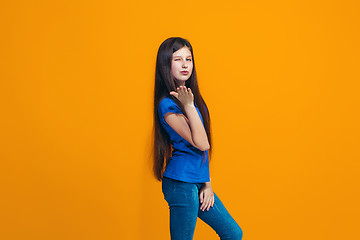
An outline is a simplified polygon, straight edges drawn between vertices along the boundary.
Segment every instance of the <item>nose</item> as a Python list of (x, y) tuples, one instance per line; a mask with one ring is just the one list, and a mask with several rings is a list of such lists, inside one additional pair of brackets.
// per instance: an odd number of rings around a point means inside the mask
[(183, 62), (183, 68), (187, 68), (188, 66), (188, 64), (186, 60)]

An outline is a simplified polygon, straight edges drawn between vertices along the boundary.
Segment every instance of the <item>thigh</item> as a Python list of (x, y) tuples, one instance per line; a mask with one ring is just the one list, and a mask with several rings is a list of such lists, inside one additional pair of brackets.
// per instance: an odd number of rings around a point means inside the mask
[(199, 218), (209, 225), (209, 226), (213, 228), (219, 236), (221, 240), (242, 240), (242, 230), (236, 222), (229, 213), (216, 194), (214, 192), (215, 200), (213, 207), (210, 207), (209, 211), (205, 210), (205, 211), (198, 210), (198, 214)]
[(182, 182), (164, 177), (162, 181), (162, 189), (164, 197), (167, 202), (169, 206), (170, 212), (170, 232), (172, 240), (192, 240), (193, 238), (195, 228), (198, 215), (199, 201), (198, 190), (195, 184)]

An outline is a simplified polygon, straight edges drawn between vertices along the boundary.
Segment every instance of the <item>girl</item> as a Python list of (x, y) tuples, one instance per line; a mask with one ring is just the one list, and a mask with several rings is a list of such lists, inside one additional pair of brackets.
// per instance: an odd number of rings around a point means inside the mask
[(185, 39), (176, 37), (165, 40), (159, 48), (157, 56), (155, 80), (154, 109), (154, 173), (156, 178), (162, 182), (162, 191), (170, 209), (170, 234), (172, 240), (192, 240), (196, 223), (198, 217), (214, 229), (221, 239), (242, 240), (242, 230), (228, 212), (216, 194), (212, 190), (209, 173), (208, 149), (211, 157), (211, 143), (210, 120), (209, 112), (199, 90), (196, 73), (192, 45)]

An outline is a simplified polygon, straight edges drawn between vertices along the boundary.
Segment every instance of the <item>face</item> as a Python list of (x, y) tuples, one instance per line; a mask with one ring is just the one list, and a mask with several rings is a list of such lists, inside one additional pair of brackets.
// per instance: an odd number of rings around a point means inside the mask
[(171, 66), (171, 73), (177, 83), (177, 85), (185, 85), (185, 81), (189, 79), (192, 73), (193, 67), (193, 63), (192, 56), (190, 50), (186, 47), (184, 47), (173, 53), (172, 57)]

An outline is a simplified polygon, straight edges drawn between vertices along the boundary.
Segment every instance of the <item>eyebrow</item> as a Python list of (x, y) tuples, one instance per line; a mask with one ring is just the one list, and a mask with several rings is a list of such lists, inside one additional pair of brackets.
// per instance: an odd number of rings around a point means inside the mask
[[(182, 56), (173, 56), (173, 58), (180, 57)], [(185, 57), (187, 58), (192, 57), (190, 54), (189, 56)]]

